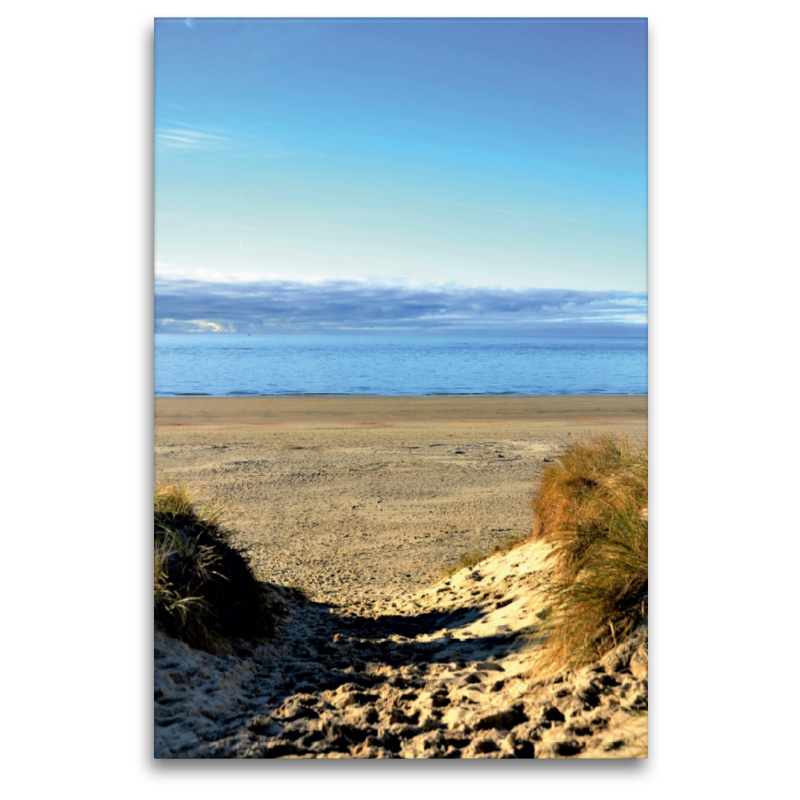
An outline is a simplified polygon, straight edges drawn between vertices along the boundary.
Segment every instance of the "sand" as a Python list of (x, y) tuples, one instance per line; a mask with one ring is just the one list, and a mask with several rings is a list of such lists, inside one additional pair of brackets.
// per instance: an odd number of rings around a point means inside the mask
[(529, 543), (459, 572), (426, 589), (374, 604), (308, 603), (285, 592), (286, 615), (275, 643), (228, 655), (208, 655), (156, 633), (155, 686), (155, 756), (165, 758), (647, 758), (647, 648), (646, 629), (598, 663), (574, 672), (541, 673), (536, 662), (539, 646), (535, 634), (547, 606), (541, 592), (547, 553), (539, 543)]
[(465, 554), (529, 532), (533, 521), (529, 501), (541, 468), (567, 443), (581, 436), (613, 430), (643, 440), (648, 426), (646, 397), (513, 398), (441, 398), (165, 398), (156, 400), (156, 482), (172, 477), (225, 499), (239, 539), (260, 578), (275, 584), (301, 586), (314, 600), (307, 602), (294, 590), (279, 591), (286, 612), (276, 641), (225, 655), (207, 655), (156, 633), (155, 753), (157, 757), (244, 757), (642, 758), (647, 756), (647, 630), (607, 658), (580, 671), (545, 675), (537, 666), (539, 642), (535, 635), (547, 608), (540, 589), (546, 572), (546, 547), (531, 541), (448, 576), (443, 573)]
[(340, 601), (386, 597), (428, 586), (465, 553), (486, 548), (531, 530), (530, 498), (542, 466), (570, 440), (593, 433), (616, 430), (638, 439), (647, 435), (647, 397), (619, 397), (257, 398), (157, 398), (155, 405), (155, 479), (184, 481), (207, 494), (218, 494), (229, 508), (229, 521), (246, 547), (258, 576), (270, 582), (301, 585), (318, 600)]

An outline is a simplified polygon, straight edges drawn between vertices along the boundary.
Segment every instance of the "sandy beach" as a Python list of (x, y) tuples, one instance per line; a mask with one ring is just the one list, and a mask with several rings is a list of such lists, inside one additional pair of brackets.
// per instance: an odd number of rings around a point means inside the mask
[(218, 495), (229, 509), (228, 519), (250, 551), (251, 561), (263, 581), (304, 586), (316, 599), (335, 601), (384, 597), (428, 586), (465, 553), (490, 547), (507, 537), (528, 532), (531, 526), (530, 496), (542, 466), (573, 438), (603, 431), (620, 431), (635, 439), (647, 436), (647, 398), (642, 396), (602, 397), (475, 397), (337, 397), (155, 398), (155, 480), (182, 480), (209, 495)]
[(542, 677), (531, 671), (537, 651), (528, 635), (547, 612), (538, 594), (546, 552), (534, 541), (446, 577), (462, 555), (529, 533), (532, 523), (531, 496), (543, 466), (574, 438), (604, 432), (620, 432), (637, 441), (647, 435), (647, 397), (481, 397), (375, 398), (369, 397), (157, 398), (155, 402), (155, 480), (178, 480), (226, 502), (230, 523), (260, 579), (283, 586), (302, 587), (311, 604), (291, 590), (282, 596), (287, 612), (278, 640), (241, 656), (212, 656), (156, 636), (156, 756), (166, 757), (534, 757), (554, 757), (647, 757), (646, 639), (582, 672)]

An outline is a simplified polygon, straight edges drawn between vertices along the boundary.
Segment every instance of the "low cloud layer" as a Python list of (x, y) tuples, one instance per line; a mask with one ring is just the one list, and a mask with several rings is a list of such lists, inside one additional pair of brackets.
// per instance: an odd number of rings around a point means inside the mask
[(339, 280), (312, 283), (286, 280), (213, 281), (157, 276), (155, 302), (155, 332), (228, 332), (251, 333), (286, 332), (313, 332), (331, 330), (466, 330), (483, 329), (519, 331), (531, 328), (563, 329), (594, 328), (625, 330), (641, 329), (646, 322), (647, 298), (646, 293), (544, 289), (501, 289), (454, 286), (418, 286)]

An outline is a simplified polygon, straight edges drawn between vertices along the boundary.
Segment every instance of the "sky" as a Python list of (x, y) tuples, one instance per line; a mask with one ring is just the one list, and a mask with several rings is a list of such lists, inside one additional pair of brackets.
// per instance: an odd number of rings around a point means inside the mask
[(595, 20), (383, 20), (157, 19), (155, 25), (155, 194), (156, 330), (162, 332), (492, 328), (523, 330), (541, 325), (615, 324), (642, 327), (647, 311), (647, 24), (645, 19)]

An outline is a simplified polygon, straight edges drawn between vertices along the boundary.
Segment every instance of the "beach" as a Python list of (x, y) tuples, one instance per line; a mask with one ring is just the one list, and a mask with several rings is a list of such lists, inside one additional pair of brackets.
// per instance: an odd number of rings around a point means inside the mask
[(412, 397), (351, 397), (155, 398), (155, 481), (182, 481), (207, 496), (217, 495), (229, 509), (226, 517), (261, 580), (301, 586), (316, 599), (337, 602), (384, 598), (429, 586), (466, 553), (489, 548), (511, 537), (527, 535), (532, 526), (531, 497), (540, 469), (574, 438), (605, 432), (620, 432), (640, 441), (647, 436), (647, 396), (497, 397), (476, 396)]
[[(528, 538), (533, 524), (530, 501), (541, 471), (572, 441), (601, 433), (619, 433), (644, 444), (647, 431), (647, 397), (354, 397), (164, 398), (155, 399), (155, 481), (180, 481), (207, 497), (217, 496), (227, 506), (226, 520), (260, 580), (272, 585), (281, 620), (275, 640), (219, 654), (205, 653), (155, 632), (155, 756), (165, 758), (647, 758), (647, 626), (600, 661), (577, 671), (545, 672), (536, 664), (540, 649), (536, 634), (550, 611), (546, 594), (548, 545)], [(461, 556), (489, 551), (497, 544), (501, 550), (464, 568)]]

